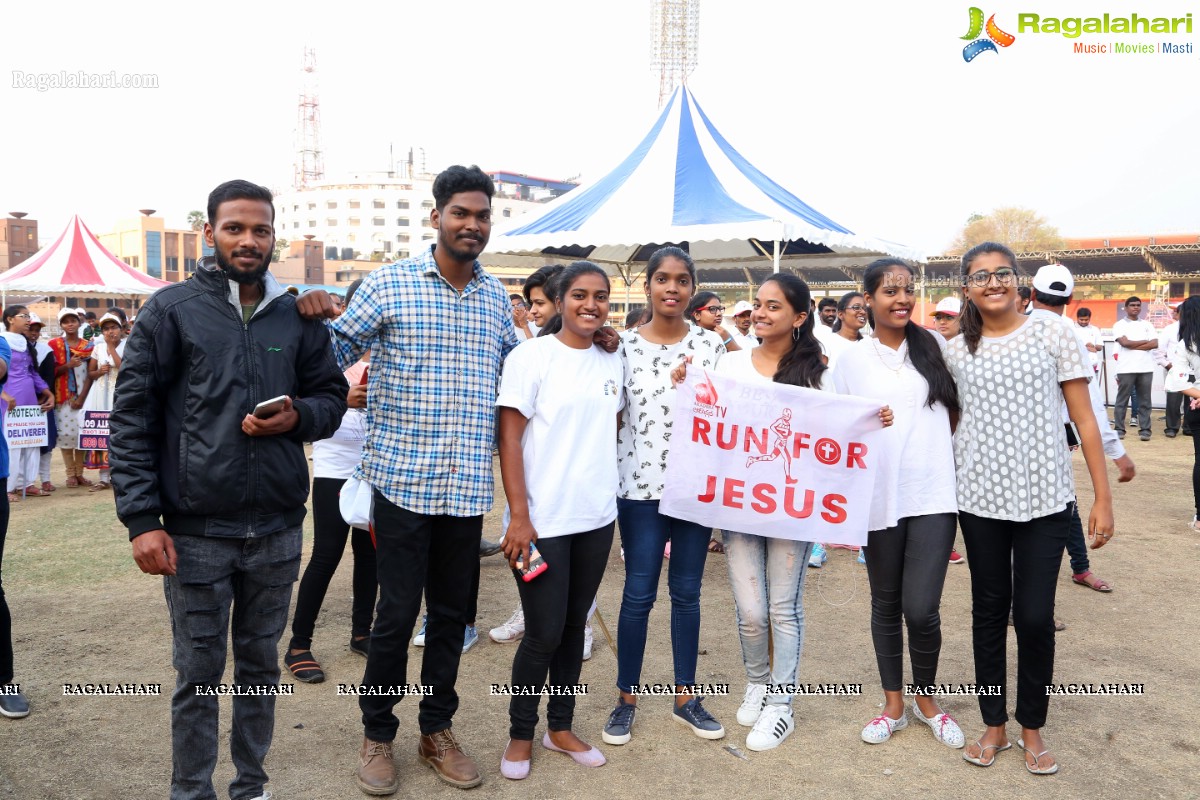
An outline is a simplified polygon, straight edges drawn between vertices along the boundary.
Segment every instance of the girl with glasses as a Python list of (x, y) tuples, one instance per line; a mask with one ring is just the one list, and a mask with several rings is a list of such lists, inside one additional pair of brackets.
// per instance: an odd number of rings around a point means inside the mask
[(954, 439), (959, 521), (968, 552), (972, 583), (975, 681), (982, 688), (999, 687), (998, 694), (981, 694), (978, 700), (986, 732), (965, 747), (964, 759), (981, 767), (991, 766), (998, 754), (1012, 747), (1006, 732), (1007, 659), (1006, 646), (1010, 608), (1018, 649), (1016, 714), (1026, 770), (1037, 775), (1054, 774), (1059, 768), (1042, 735), (1048, 708), (1047, 685), (1053, 684), (1055, 591), (1076, 493), (1061, 409), (1063, 400), (1078, 431), (1095, 494), (1088, 526), (1093, 548), (1104, 545), (1114, 532), (1111, 496), (1097, 421), (1090, 407), (1087, 382), (1093, 374), (1087, 357), (1071, 333), (1057, 319), (1023, 316), (1018, 307), (1016, 256), (1007, 246), (987, 241), (964, 253), (961, 263), (964, 299), (960, 335), (949, 342), (944, 355), (957, 385), (961, 413)]
[[(15, 305), (3, 310), (3, 320), (6, 331), (5, 336), (12, 353), (8, 376), (2, 395), (4, 402), (0, 409), (4, 414), (18, 406), (40, 406), (45, 412), (53, 408), (54, 396), (48, 385), (38, 372), (36, 349), (26, 336), (31, 316), (25, 306)], [(10, 502), (20, 501), (23, 494), (29, 496), (49, 496), (34, 484), (38, 477), (39, 451), (35, 446), (10, 450), (10, 469), (8, 477), (8, 498)]]
[(741, 349), (732, 336), (722, 326), (724, 309), (718, 295), (712, 292), (704, 291), (696, 294), (687, 306), (687, 318), (692, 322), (705, 330), (716, 333), (721, 339), (723, 344), (728, 352), (733, 352)]

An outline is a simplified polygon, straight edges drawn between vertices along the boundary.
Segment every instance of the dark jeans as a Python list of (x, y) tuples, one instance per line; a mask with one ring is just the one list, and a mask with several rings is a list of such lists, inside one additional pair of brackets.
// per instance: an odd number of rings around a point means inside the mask
[[(482, 516), (464, 517), (419, 514), (395, 505), (376, 489), (374, 503), (379, 599), (368, 659), (362, 683), (371, 687), (407, 686), (408, 647), (424, 592), (428, 617), (420, 684), (432, 688), (432, 694), (421, 697), (418, 720), (421, 733), (426, 735), (450, 728), (459, 703), (455, 687), (462, 650), (473, 576), (478, 570), (478, 552), (482, 529)], [(362, 695), (358, 698), (366, 737), (376, 741), (393, 742), (399, 723), (392, 710), (400, 698), (396, 695)]]
[(699, 643), (701, 583), (712, 528), (666, 516), (658, 512), (659, 501), (630, 500), (618, 498), (618, 521), (625, 558), (626, 575), (618, 626), (618, 688), (628, 693), (640, 682), (650, 613), (656, 600), (665, 546), (669, 540), (673, 544), (668, 569), (668, 584), (671, 603), (671, 629), (675, 684), (694, 685)]
[(1071, 507), (1071, 514), (1070, 527), (1066, 547), (1073, 576), (1090, 571), (1090, 562), (1081, 519), (1078, 510), (1077, 500)]
[(973, 643), (976, 683), (981, 687), (1002, 686), (1000, 695), (979, 695), (981, 718), (987, 726), (1003, 725), (1008, 719), (1006, 708), (1007, 684), (1006, 642), (1010, 607), (1017, 640), (1017, 688), (1016, 719), (1024, 728), (1039, 729), (1045, 725), (1048, 703), (1047, 686), (1053, 682), (1055, 639), (1053, 614), (1057, 579), (1069, 531), (1071, 505), (1058, 512), (1026, 522), (995, 520), (960, 511), (959, 520), (967, 550), (972, 582)]
[[(292, 587), (298, 576), (302, 542), (300, 526), (275, 534), (245, 539), (179, 535), (172, 538), (178, 558), (177, 575), (164, 577), (164, 588), (173, 631), (173, 661), (178, 681), (171, 701), (173, 766), (171, 800), (216, 800), (211, 778), (218, 758), (218, 696), (197, 694), (197, 687), (211, 687), (221, 683), (226, 663), (226, 650), (231, 618), (235, 686), (277, 686), (280, 674), (277, 647), (286, 625)], [(237, 775), (229, 788), (231, 798), (259, 797), (268, 778), (262, 766), (273, 737), (275, 695), (233, 696), (230, 750)]]
[[(603, 577), (613, 539), (614, 523), (591, 531), (537, 540), (537, 545), (548, 568), (528, 583), (514, 570), (518, 590), (525, 613), (525, 632), (512, 663), (511, 687), (528, 687), (533, 694), (513, 696), (510, 702), (510, 739), (532, 740), (537, 722), (541, 687), (548, 682), (548, 686), (573, 687), (578, 683), (581, 671), (584, 630), (590, 606)], [(547, 704), (547, 725), (551, 731), (571, 730), (576, 699), (574, 694), (550, 695)]]
[(1140, 433), (1151, 433), (1151, 410), (1152, 406), (1151, 395), (1153, 372), (1143, 373), (1123, 373), (1117, 375), (1118, 389), (1114, 405), (1114, 428), (1120, 432), (1125, 432), (1125, 416), (1131, 393), (1136, 388), (1137, 396), (1132, 413), (1136, 415)]
[(903, 690), (903, 639), (902, 620), (907, 623), (913, 680), (917, 686), (931, 687), (935, 684), (941, 645), (940, 602), (956, 528), (956, 514), (947, 513), (904, 518), (893, 528), (868, 532), (867, 569), (871, 592), (871, 632), (883, 689), (887, 691)]
[(312, 492), (314, 535), (313, 552), (300, 581), (289, 649), (310, 649), (316, 620), (331, 580), (341, 559), (349, 535), (353, 554), (353, 598), (351, 624), (353, 637), (369, 636), (377, 589), (375, 549), (368, 531), (350, 527), (341, 515), (337, 497), (345, 479), (314, 478)]
[[(1188, 407), (1184, 413), (1185, 427), (1193, 431), (1194, 461), (1192, 478), (1197, 517), (1200, 518), (1200, 410), (1193, 410)], [(1185, 396), (1185, 400), (1191, 400)]]
[(3, 496), (0, 500), (0, 686), (11, 683), (14, 677), (14, 670), (10, 612), (4, 595), (2, 577), (3, 555), (9, 519), (10, 510), (7, 492), (0, 492)]
[(1191, 398), (1180, 392), (1167, 392), (1166, 397), (1166, 422), (1165, 429), (1167, 433), (1179, 432), (1181, 420), (1183, 421), (1182, 429), (1186, 433), (1192, 432), (1192, 427), (1185, 417), (1184, 411)]

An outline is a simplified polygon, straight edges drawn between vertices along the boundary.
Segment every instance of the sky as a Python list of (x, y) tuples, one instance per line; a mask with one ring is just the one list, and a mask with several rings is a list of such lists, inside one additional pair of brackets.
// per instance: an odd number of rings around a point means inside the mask
[[(413, 146), (431, 170), (458, 162), (552, 178), (597, 179), (625, 158), (658, 114), (658, 77), (650, 68), (650, 0), (612, 0), (589, 4), (533, 1), (369, 4), (211, 2), (189, 6), (112, 0), (91, 4), (18, 4), (5, 10), (5, 46), (0, 52), (0, 213), (22, 210), (38, 220), (43, 244), (49, 244), (75, 212), (98, 234), (142, 208), (155, 208), (170, 227), (184, 227), (187, 211), (203, 208), (210, 189), (236, 176), (282, 190), (291, 185), (303, 47), (316, 49), (326, 176), (388, 168), (390, 145), (398, 158)], [(687, 82), (709, 117), (746, 158), (813, 207), (851, 230), (941, 253), (971, 215), (1011, 204), (1035, 209), (1067, 237), (1200, 231), (1200, 82), (1200, 6), (1177, 0), (1018, 0), (979, 5), (1015, 42), (965, 62), (970, 1), (785, 3), (774, 0), (701, 0), (699, 63)], [(1181, 17), (1194, 10), (1193, 33), (1064, 35), (1018, 30), (1018, 13), (1049, 17)], [(78, 72), (154, 75), (158, 88), (47, 89), (18, 86), (29, 74)], [(1073, 44), (1151, 44), (1191, 44), (1192, 54), (1074, 53)]]

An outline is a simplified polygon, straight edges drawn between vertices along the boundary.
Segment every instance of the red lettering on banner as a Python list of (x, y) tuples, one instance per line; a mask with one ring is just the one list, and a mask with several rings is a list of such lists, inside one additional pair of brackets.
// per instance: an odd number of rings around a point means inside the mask
[[(719, 448), (725, 450), (732, 450), (737, 443), (738, 425), (733, 425), (728, 428), (724, 423), (717, 422), (717, 432), (716, 441)], [(728, 439), (724, 435), (728, 431)]]
[(716, 477), (711, 475), (707, 478), (705, 491), (703, 494), (699, 495), (697, 499), (701, 502), (706, 503), (710, 503), (715, 499), (716, 495), (715, 486), (716, 488)]
[(707, 446), (711, 446), (707, 435), (711, 429), (711, 424), (706, 420), (699, 417), (694, 417), (693, 421), (692, 442), (700, 442)]
[(758, 513), (767, 514), (769, 515), (775, 513), (777, 505), (774, 495), (775, 491), (775, 487), (769, 484), (756, 484), (752, 489), (752, 495), (756, 501), (751, 503), (751, 509)]
[(813, 448), (817, 458), (821, 463), (829, 465), (835, 464), (840, 460), (841, 454), (841, 447), (834, 440), (827, 438), (820, 438)]
[(725, 479), (722, 503), (727, 507), (739, 509), (743, 507), (743, 490), (745, 485), (744, 481), (735, 479)]
[(828, 523), (837, 524), (844, 522), (847, 518), (847, 514), (844, 506), (848, 500), (842, 495), (831, 494), (825, 496), (822, 501), (822, 505), (826, 510), (821, 513), (821, 518)]
[(867, 448), (865, 444), (857, 442), (851, 442), (848, 447), (847, 456), (847, 469), (856, 466), (861, 469), (867, 469), (865, 462), (862, 457), (867, 453)]
[(752, 447), (756, 449), (760, 455), (765, 455), (767, 452), (768, 430), (764, 429), (760, 429), (761, 433), (761, 438), (757, 436), (754, 428), (747, 427), (745, 433), (744, 449), (746, 453), (752, 452)]
[(793, 438), (793, 450), (792, 454), (793, 458), (800, 458), (801, 450), (811, 448), (807, 441), (811, 436), (807, 433), (796, 433)]
[(795, 506), (795, 497), (796, 489), (790, 486), (786, 488), (784, 496), (784, 510), (792, 517), (798, 519), (804, 519), (810, 516), (812, 512), (815, 493), (810, 489), (805, 491), (804, 507), (798, 510)]

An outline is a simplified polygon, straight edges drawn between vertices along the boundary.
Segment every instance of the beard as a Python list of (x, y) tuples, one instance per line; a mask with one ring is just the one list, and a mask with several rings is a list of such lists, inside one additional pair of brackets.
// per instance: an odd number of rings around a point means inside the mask
[[(453, 242), (444, 241), (439, 237), (438, 246), (442, 247), (453, 260), (460, 262), (468, 262), (476, 260), (487, 245), (487, 238), (482, 236), (480, 240), (460, 239), (456, 238)], [(459, 249), (463, 247), (478, 247), (476, 251)]]
[(255, 252), (238, 250), (232, 251), (230, 259), (241, 255), (259, 255), (261, 259), (257, 266), (248, 271), (237, 268), (230, 262), (225, 259), (221, 251), (217, 249), (215, 255), (217, 264), (230, 280), (242, 285), (252, 285), (260, 282), (269, 267), (270, 259)]

